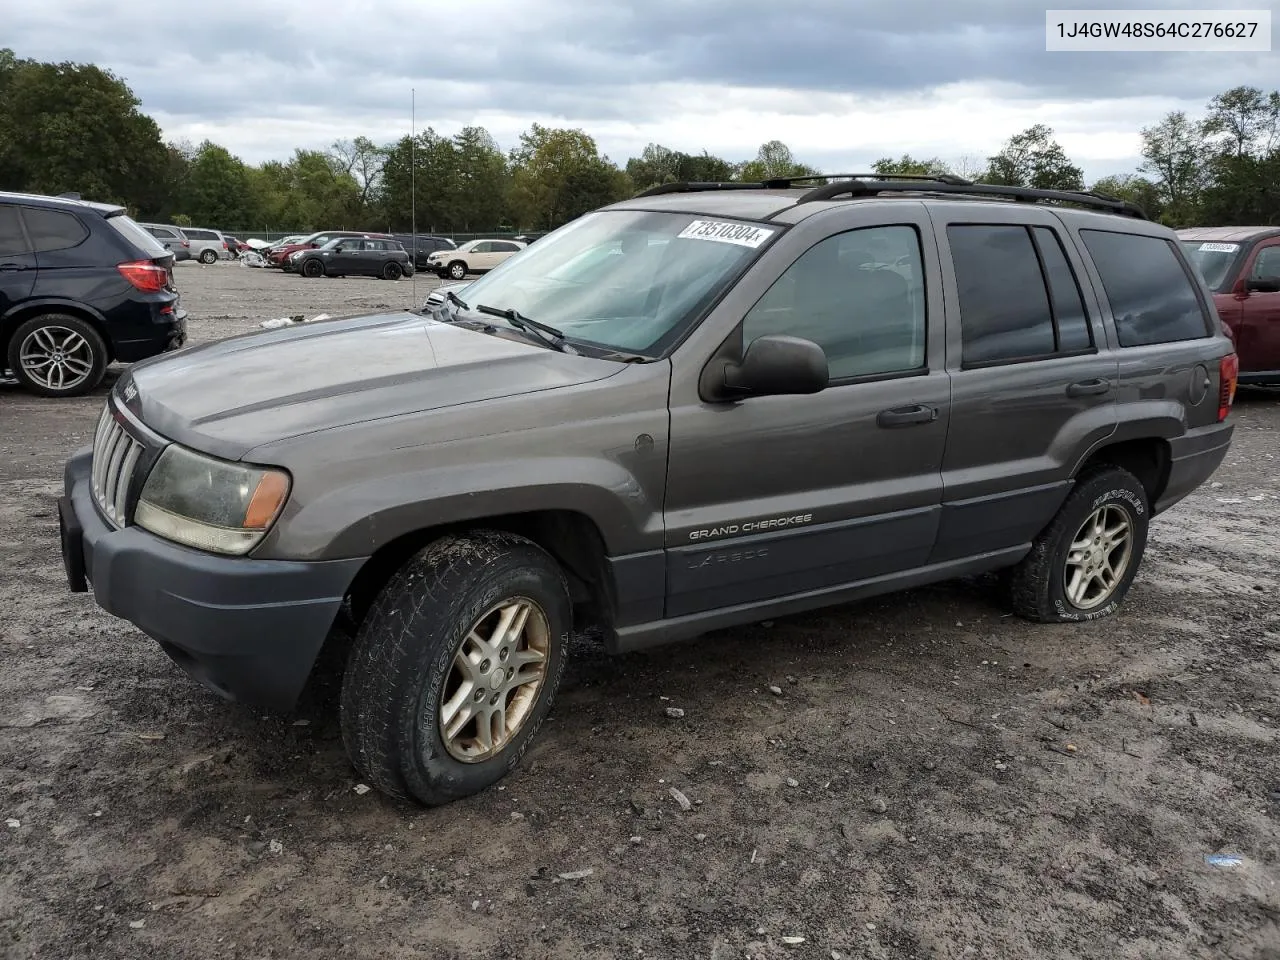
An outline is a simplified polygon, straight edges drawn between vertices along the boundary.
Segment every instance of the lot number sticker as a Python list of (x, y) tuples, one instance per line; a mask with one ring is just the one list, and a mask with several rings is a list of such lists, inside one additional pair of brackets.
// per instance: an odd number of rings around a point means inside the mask
[(756, 248), (771, 237), (775, 231), (769, 229), (747, 224), (704, 220), (694, 220), (677, 237), (684, 239), (699, 239), (733, 244), (752, 248)]
[(1207, 242), (1201, 244), (1198, 249), (1202, 252), (1211, 252), (1234, 253), (1239, 249), (1238, 244), (1228, 243)]

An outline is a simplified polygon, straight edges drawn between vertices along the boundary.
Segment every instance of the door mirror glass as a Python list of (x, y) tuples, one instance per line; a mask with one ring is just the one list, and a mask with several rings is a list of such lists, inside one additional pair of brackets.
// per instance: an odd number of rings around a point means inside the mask
[(1254, 277), (1246, 280), (1245, 287), (1248, 292), (1273, 293), (1280, 292), (1280, 277)]
[(741, 362), (727, 366), (724, 376), (724, 385), (729, 395), (742, 394), (756, 396), (771, 395), (813, 394), (825, 390), (829, 381), (828, 361), (823, 349), (813, 341), (791, 336), (771, 334), (758, 337), (749, 344)]

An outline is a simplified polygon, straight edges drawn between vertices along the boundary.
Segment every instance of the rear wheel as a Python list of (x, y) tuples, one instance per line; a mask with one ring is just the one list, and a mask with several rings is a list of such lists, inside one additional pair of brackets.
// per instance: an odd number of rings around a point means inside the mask
[(306, 277), (311, 278), (318, 278), (324, 275), (325, 271), (323, 264), (318, 259), (312, 258), (305, 261), (302, 265), (301, 273)]
[(344, 742), (355, 767), (367, 781), (389, 795), (437, 806), (478, 792), (503, 778), (516, 766), (549, 711), (562, 674), (571, 626), (571, 609), (566, 581), (556, 562), (532, 541), (506, 533), (481, 531), (439, 539), (411, 559), (381, 591), (360, 626), (343, 679), (341, 721)]
[(200, 262), (204, 264), (212, 264), (216, 262), (218, 258), (218, 255), (216, 251), (212, 249), (206, 249), (200, 253), (199, 258)]
[(81, 395), (97, 387), (103, 378), (109, 360), (106, 344), (95, 328), (85, 320), (66, 314), (48, 314), (27, 320), (17, 328), (9, 342), (8, 365), (14, 376), (30, 391), (43, 396), (62, 397)]
[(403, 274), (401, 266), (393, 261), (385, 264), (382, 272), (382, 276), (385, 280), (392, 281), (396, 281), (400, 279)]
[(1115, 612), (1129, 589), (1144, 554), (1151, 514), (1145, 489), (1134, 475), (1117, 467), (1101, 467), (1082, 476), (1050, 525), (1038, 536), (1029, 554), (1007, 574), (1007, 587), (1015, 612), (1028, 619), (1043, 622), (1077, 622), (1102, 618)]

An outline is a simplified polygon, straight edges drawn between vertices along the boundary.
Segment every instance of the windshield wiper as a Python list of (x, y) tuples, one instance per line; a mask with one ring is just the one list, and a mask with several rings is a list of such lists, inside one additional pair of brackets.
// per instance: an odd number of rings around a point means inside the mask
[(470, 308), (454, 291), (450, 290), (445, 293), (446, 299), (455, 306), (465, 310), (470, 310)]
[(502, 318), (521, 331), (532, 334), (548, 346), (560, 352), (576, 352), (569, 349), (565, 334), (558, 329), (523, 316), (514, 308), (501, 309), (479, 303), (474, 309), (478, 312)]

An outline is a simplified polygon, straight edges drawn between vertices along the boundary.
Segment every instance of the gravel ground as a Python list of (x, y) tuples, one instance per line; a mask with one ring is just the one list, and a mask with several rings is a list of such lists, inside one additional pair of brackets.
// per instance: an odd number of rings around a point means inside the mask
[[(225, 703), (191, 683), (145, 636), (66, 590), (57, 545), (55, 502), (63, 459), (88, 439), (106, 387), (90, 398), (53, 403), (0, 386), (0, 820), (0, 957), (8, 958), (566, 958), (1234, 958), (1280, 958), (1280, 757), (1275, 746), (1280, 717), (1280, 546), (1280, 399), (1242, 394), (1234, 447), (1212, 483), (1154, 522), (1145, 564), (1120, 615), (1085, 626), (1033, 626), (1006, 615), (986, 581), (958, 582), (721, 633), (696, 642), (612, 659), (585, 643), (575, 650), (555, 709), (519, 771), (485, 795), (429, 812), (360, 791), (341, 748), (335, 717), (336, 669), (323, 668), (294, 716), (275, 716)], [(436, 281), (311, 280), (239, 267), (179, 265), (193, 341), (244, 333), (269, 317), (411, 306)], [(672, 786), (693, 801), (686, 813), (671, 796)]]

